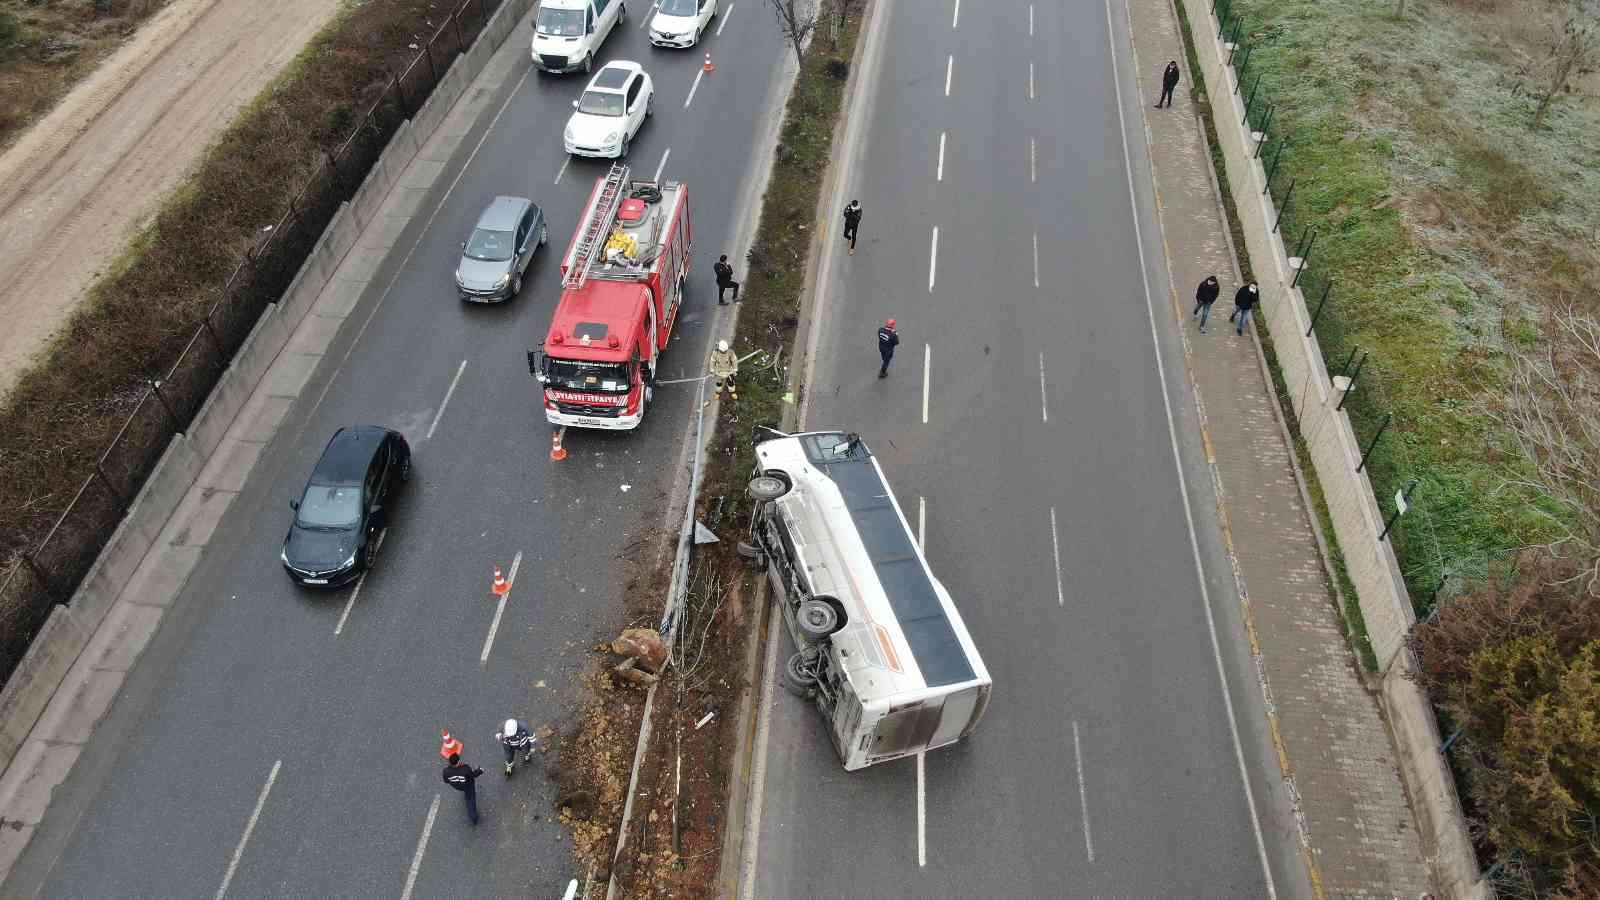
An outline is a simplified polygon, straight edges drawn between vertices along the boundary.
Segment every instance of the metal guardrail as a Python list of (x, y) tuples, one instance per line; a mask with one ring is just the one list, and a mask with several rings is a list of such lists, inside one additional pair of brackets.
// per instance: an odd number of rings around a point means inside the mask
[(288, 202), (284, 213), (237, 265), (172, 367), (145, 378), (131, 412), (44, 536), (30, 548), (14, 555), (0, 587), (0, 679), (8, 678), (56, 604), (68, 603), (174, 436), (187, 428), (268, 304), (281, 298), (340, 206), (354, 195), (400, 124), (416, 113), (457, 57), (469, 49), (503, 0), (465, 0), (437, 29), (405, 69), (392, 77), (356, 128)]

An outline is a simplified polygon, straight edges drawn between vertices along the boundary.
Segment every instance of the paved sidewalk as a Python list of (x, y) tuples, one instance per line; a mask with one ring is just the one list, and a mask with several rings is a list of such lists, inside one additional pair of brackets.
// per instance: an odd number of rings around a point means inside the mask
[[(1378, 698), (1365, 688), (1357, 662), (1344, 639), (1305, 500), (1252, 333), (1239, 337), (1227, 319), (1240, 279), (1214, 184), (1203, 129), (1188, 95), (1196, 80), (1187, 67), (1179, 23), (1170, 0), (1125, 0), (1130, 23), (1167, 263), (1175, 286), (1172, 307), (1184, 330), (1187, 359), (1221, 507), (1221, 516), (1281, 765), (1297, 804), (1302, 841), (1315, 890), (1326, 897), (1416, 897), (1429, 888), (1428, 871)], [(1206, 334), (1199, 334), (1190, 317), (1194, 287), (1207, 275), (1216, 273), (1223, 286)], [(1171, 109), (1153, 110), (1163, 66), (1174, 58), (1184, 67), (1183, 78)]]

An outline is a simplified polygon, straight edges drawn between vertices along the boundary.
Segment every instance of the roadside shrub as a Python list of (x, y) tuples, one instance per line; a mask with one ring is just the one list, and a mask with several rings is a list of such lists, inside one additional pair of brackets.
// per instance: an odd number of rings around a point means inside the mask
[(1446, 605), (1433, 620), (1418, 626), (1417, 647), (1425, 681), (1437, 704), (1461, 731), (1452, 759), (1463, 774), (1467, 801), (1495, 858), (1519, 851), (1538, 891), (1551, 896), (1593, 897), (1600, 884), (1600, 669), (1600, 599), (1579, 590), (1574, 563), (1529, 553), (1474, 593)]
[(21, 24), (12, 12), (0, 9), (0, 47), (7, 47), (11, 45), (21, 36)]

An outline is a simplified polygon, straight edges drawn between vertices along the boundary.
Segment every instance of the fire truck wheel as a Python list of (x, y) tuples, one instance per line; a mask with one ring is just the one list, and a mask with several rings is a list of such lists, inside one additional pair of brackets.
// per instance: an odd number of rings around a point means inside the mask
[(824, 599), (812, 598), (802, 602), (796, 613), (796, 620), (800, 629), (809, 639), (820, 640), (837, 631), (842, 623), (838, 609)]
[(784, 479), (772, 474), (763, 474), (755, 477), (748, 483), (747, 491), (752, 498), (763, 502), (779, 499), (790, 491), (790, 484)]
[(802, 653), (798, 652), (790, 656), (784, 668), (784, 684), (789, 691), (804, 699), (809, 699), (814, 696), (816, 687), (816, 679), (806, 664)]

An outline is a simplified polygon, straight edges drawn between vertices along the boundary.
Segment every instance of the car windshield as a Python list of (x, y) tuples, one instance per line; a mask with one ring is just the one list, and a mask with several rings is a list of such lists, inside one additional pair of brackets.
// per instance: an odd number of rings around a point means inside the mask
[(623, 94), (597, 91), (586, 91), (582, 96), (579, 102), (578, 111), (585, 114), (610, 117), (619, 117), (623, 115), (624, 107), (624, 99)]
[(546, 372), (551, 386), (563, 389), (602, 392), (620, 392), (630, 389), (627, 367), (622, 364), (592, 363), (550, 359), (547, 364)]
[(584, 12), (580, 9), (561, 9), (541, 8), (537, 14), (536, 30), (539, 34), (552, 36), (571, 37), (581, 36), (584, 31)]
[(309, 485), (299, 505), (297, 523), (301, 528), (318, 529), (338, 529), (354, 527), (360, 521), (360, 485), (325, 485), (313, 483)]
[(472, 234), (464, 251), (466, 258), (484, 261), (506, 261), (512, 257), (513, 237), (512, 232), (477, 228)]
[(661, 0), (658, 9), (660, 13), (673, 16), (690, 16), (695, 14), (697, 10), (697, 0)]

